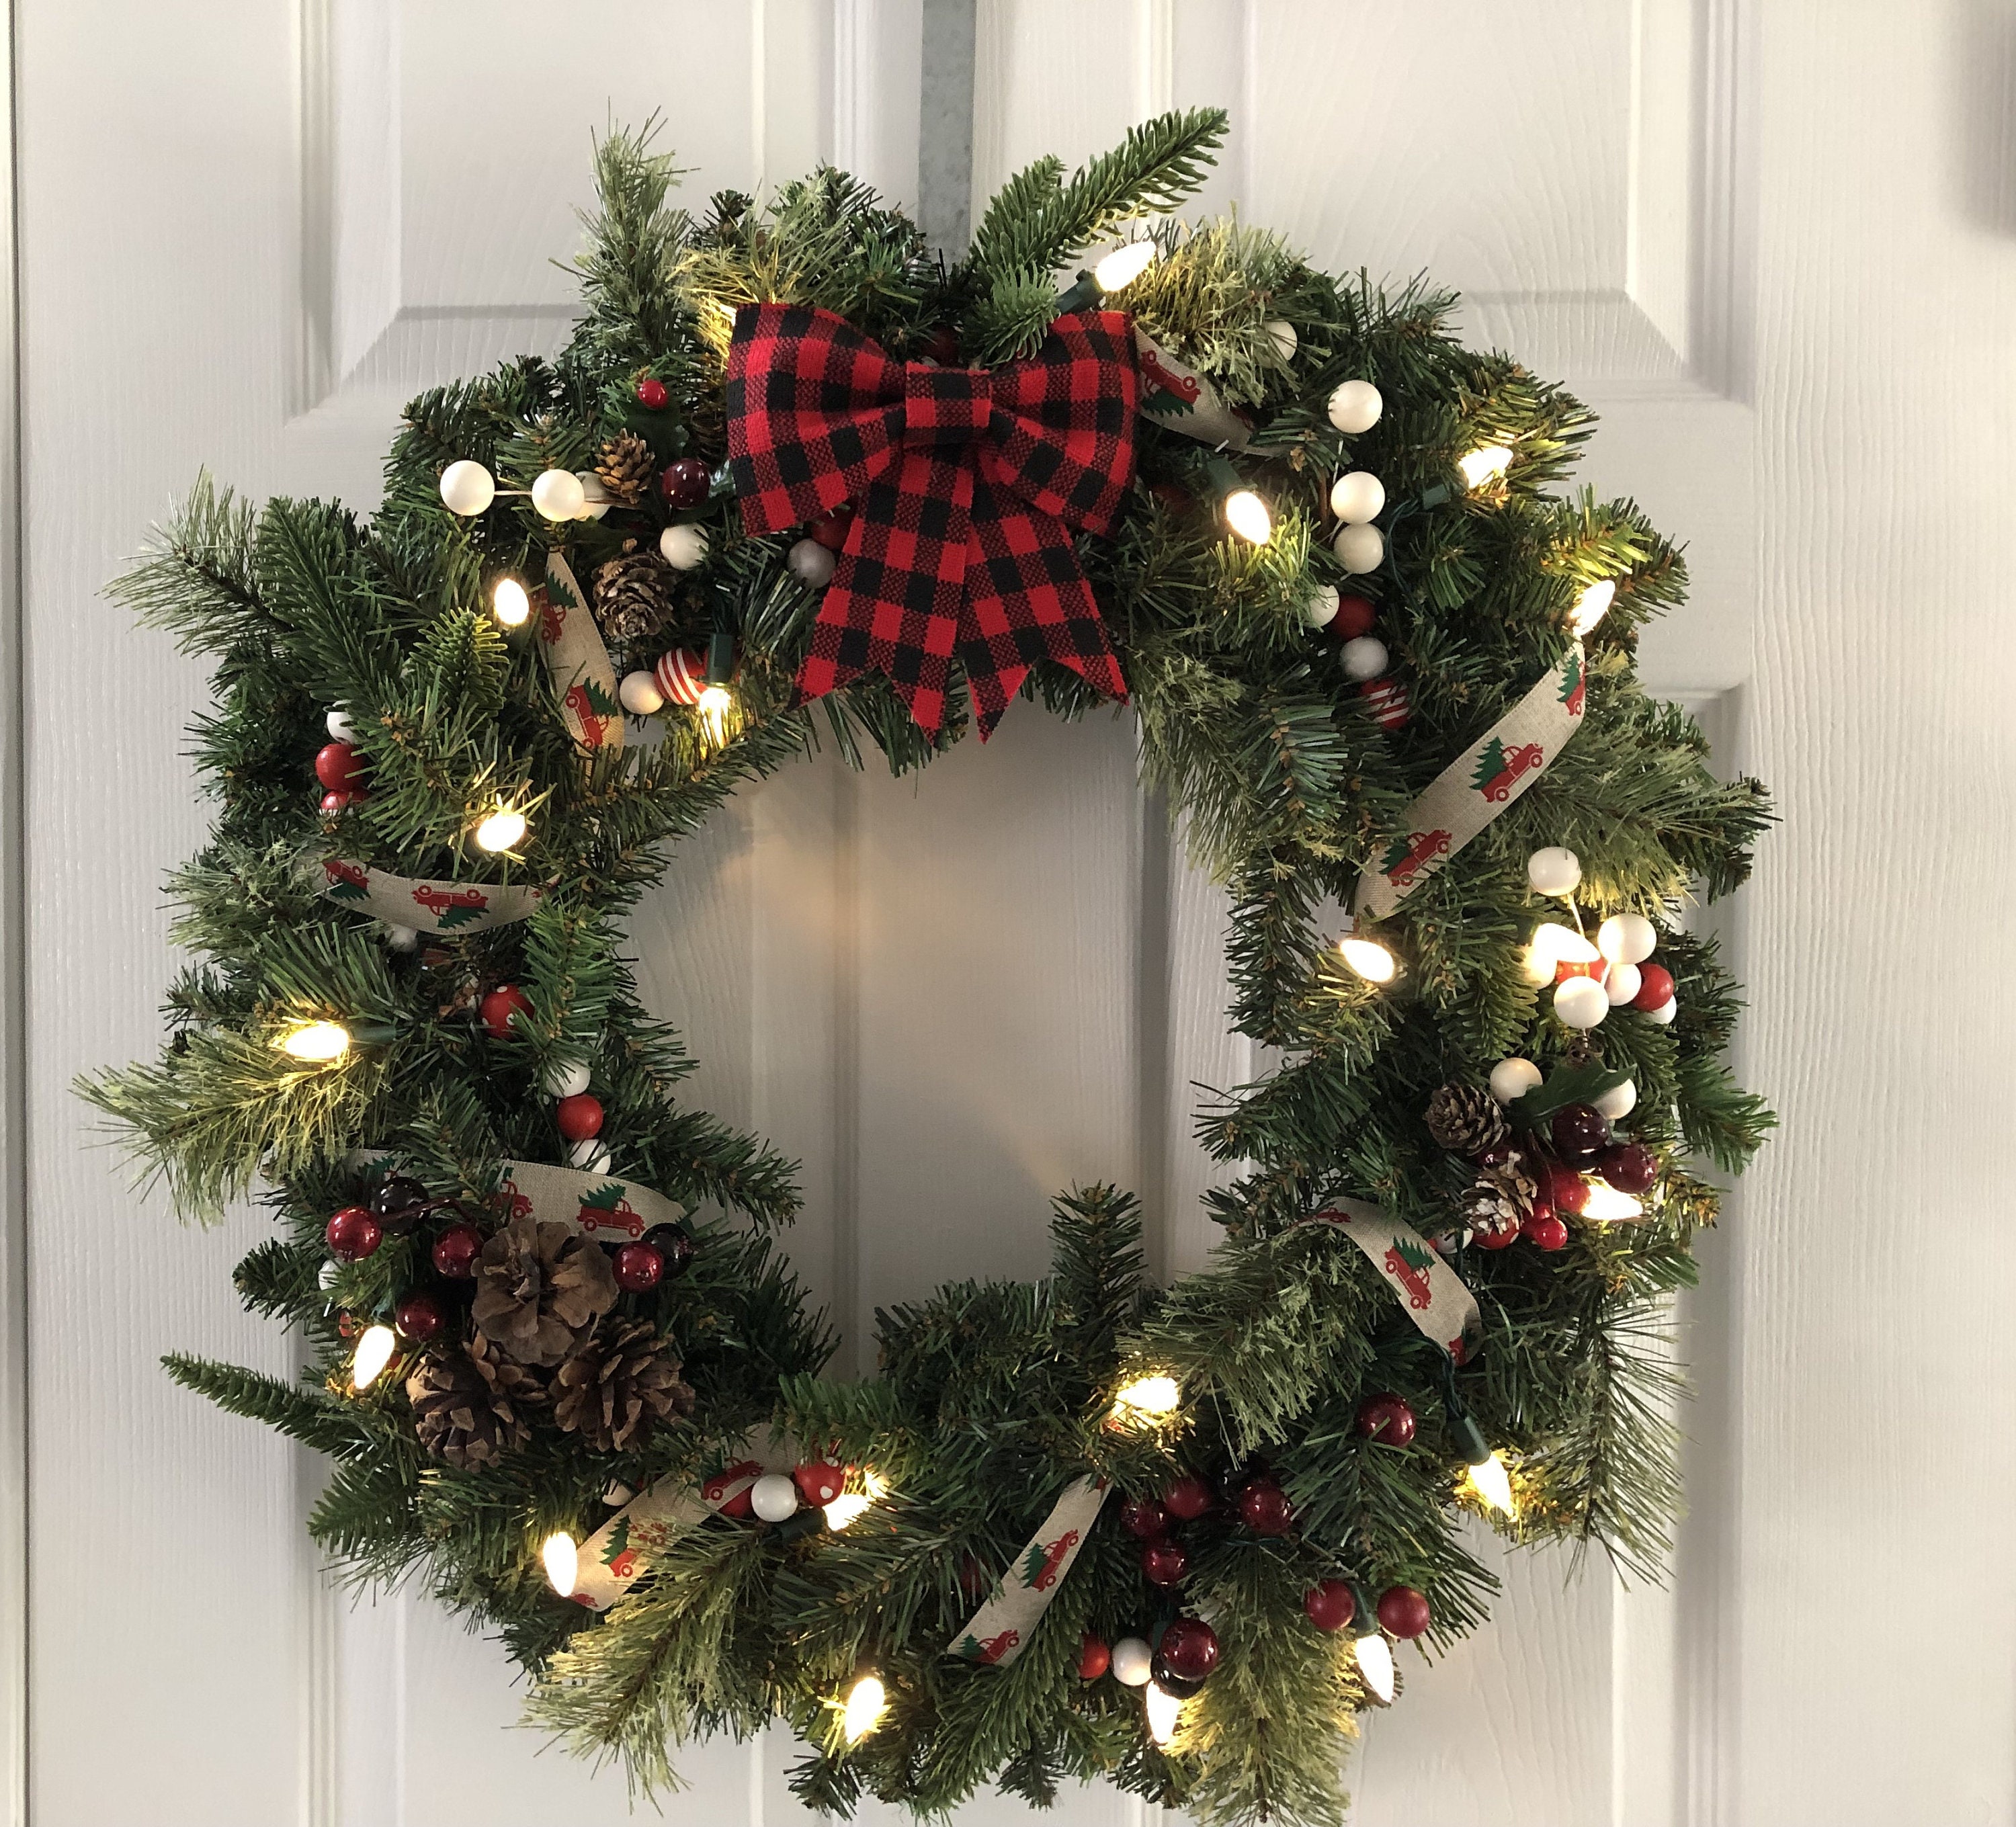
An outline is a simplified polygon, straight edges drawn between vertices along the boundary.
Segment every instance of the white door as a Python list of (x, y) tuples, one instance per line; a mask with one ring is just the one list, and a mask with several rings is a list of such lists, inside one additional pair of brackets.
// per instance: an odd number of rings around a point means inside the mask
[[(2016, 1566), (2000, 1521), (2011, 1489), (1999, 1295), (2015, 1266), (1999, 1145), (2010, 1003), (1992, 934), (2016, 879), (2007, 855), (2010, 635), (1998, 487), (2010, 441), (2016, 189), (2007, 175), (2016, 20), (1988, 0), (1904, 9), (1877, 0), (979, 0), (972, 72), (974, 194), (1043, 150), (1082, 156), (1161, 107), (1215, 100), (1234, 110), (1234, 138), (1211, 192), (1338, 269), (1432, 273), (1468, 293), (1466, 329), (1574, 383), (1607, 417), (1583, 474), (1690, 541), (1694, 602), (1647, 645), (1647, 673), (1701, 707), (1726, 761), (1771, 781), (1786, 818), (1730, 930), (1754, 1006), (1742, 1066), (1787, 1124), (1704, 1255), (1707, 1286), (1683, 1315), (1697, 1379), (1687, 1523), (1670, 1594), (1619, 1593), (1599, 1563), (1571, 1584), (1561, 1556), (1513, 1556), (1496, 1620), (1370, 1725), (1353, 1782), (1366, 1827), (1676, 1827), (2007, 1821), (2016, 1815)], [(696, 200), (836, 160), (914, 202), (921, 117), (942, 137), (945, 91), (920, 99), (920, 32), (959, 10), (938, 0), (247, 1), (16, 0), (14, 35), (23, 493), (23, 845), (11, 1045), (26, 1113), (4, 1119), (26, 1206), (0, 1267), (11, 1387), (25, 1368), (27, 1553), (6, 1596), (27, 1601), (26, 1733), (13, 1680), (15, 1776), (34, 1823), (576, 1827), (628, 1818), (621, 1777), (535, 1753), (498, 1653), (403, 1595), (357, 1606), (323, 1588), (299, 1527), (315, 1468), (166, 1383), (157, 1356), (184, 1348), (285, 1370), (285, 1341), (237, 1313), (228, 1279), (259, 1217), (197, 1237), (126, 1191), (67, 1087), (76, 1071), (150, 1052), (169, 959), (157, 884), (203, 833), (178, 752), (202, 679), (97, 597), (146, 523), (203, 464), (250, 492), (330, 492), (367, 506), (399, 404), (420, 386), (562, 338), (589, 128), (663, 110)], [(1039, 1271), (1048, 1195), (1078, 1178), (1119, 1177), (1147, 1196), (1165, 1272), (1202, 1260), (1188, 1087), (1247, 1069), (1222, 1031), (1216, 906), (1135, 792), (1125, 721), (1060, 728), (1026, 708), (912, 784), (811, 766), (746, 796), (690, 844), (632, 927), (646, 991), (704, 1060), (694, 1095), (804, 1160), (808, 1209), (793, 1251), (869, 1365), (870, 1311), (951, 1275)], [(692, 1755), (694, 1792), (667, 1810), (786, 1820), (785, 1742)], [(1072, 1827), (1143, 1811), (1102, 1789), (1061, 1803)]]

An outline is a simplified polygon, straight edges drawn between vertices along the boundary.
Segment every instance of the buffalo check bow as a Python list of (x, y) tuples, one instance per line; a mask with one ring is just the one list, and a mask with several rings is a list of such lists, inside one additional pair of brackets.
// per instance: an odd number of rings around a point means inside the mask
[(810, 701), (868, 672), (885, 674), (920, 728), (935, 735), (945, 720), (952, 657), (964, 668), (981, 738), (991, 732), (1034, 663), (1049, 658), (1074, 670), (1103, 694), (1124, 700), (1126, 685), (1072, 545), (1072, 530), (1107, 531), (1133, 475), (1139, 381), (1126, 318), (1115, 312), (1060, 316), (1035, 358), (988, 371), (902, 363), (836, 315), (808, 307), (770, 304), (743, 307), (736, 315), (725, 381), (730, 466), (747, 530), (759, 536), (805, 523), (851, 499), (858, 505), (797, 681), (797, 703)]

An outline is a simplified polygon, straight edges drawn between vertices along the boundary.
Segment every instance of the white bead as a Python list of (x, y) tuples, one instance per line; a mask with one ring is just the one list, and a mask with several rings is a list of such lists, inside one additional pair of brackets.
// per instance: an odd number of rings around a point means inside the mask
[(1385, 505), (1385, 491), (1381, 479), (1367, 470), (1352, 470), (1339, 476), (1333, 484), (1330, 496), (1331, 511), (1340, 521), (1352, 524), (1372, 522)]
[(779, 1523), (791, 1516), (799, 1507), (799, 1495), (794, 1480), (787, 1474), (772, 1473), (758, 1478), (750, 1490), (751, 1505), (756, 1516), (766, 1522)]
[(663, 707), (664, 700), (651, 671), (640, 670), (628, 673), (619, 683), (618, 698), (624, 709), (633, 715), (651, 716)]
[(468, 459), (453, 462), (445, 469), (440, 478), (439, 488), (443, 504), (452, 512), (463, 517), (483, 514), (491, 505), (495, 496), (495, 479), (483, 464)]
[(1634, 1081), (1626, 1080), (1624, 1083), (1593, 1099), (1594, 1107), (1607, 1119), (1613, 1122), (1620, 1120), (1636, 1107), (1637, 1095)]
[(1597, 941), (1600, 951), (1611, 961), (1634, 966), (1650, 957), (1656, 948), (1657, 932), (1651, 922), (1641, 914), (1624, 913), (1606, 917), (1599, 929)]
[(592, 1174), (606, 1174), (610, 1167), (612, 1159), (609, 1149), (597, 1138), (590, 1138), (571, 1143), (567, 1149), (570, 1165), (579, 1171)]
[(402, 953), (409, 953), (417, 948), (420, 936), (417, 930), (401, 925), (387, 923), (384, 928), (384, 941), (391, 950)]
[(816, 541), (808, 538), (798, 540), (790, 549), (787, 558), (789, 568), (800, 581), (812, 588), (823, 588), (832, 579), (837, 560), (832, 552)]
[(709, 547), (707, 530), (698, 524), (682, 523), (667, 527), (660, 534), (661, 556), (676, 570), (693, 570), (704, 561)]
[(1322, 584), (1317, 585), (1311, 596), (1304, 602), (1303, 613), (1305, 624), (1312, 629), (1319, 629), (1328, 625), (1337, 613), (1341, 599), (1340, 594), (1334, 586)]
[(1142, 1638), (1130, 1636), (1119, 1639), (1111, 1647), (1111, 1671), (1121, 1684), (1132, 1687), (1144, 1686), (1151, 1677), (1153, 1656), (1149, 1644)]
[(1346, 572), (1356, 575), (1368, 574), (1378, 569), (1384, 559), (1385, 549), (1383, 535), (1377, 527), (1364, 524), (1343, 526), (1334, 537), (1332, 549)]
[(575, 476), (583, 491), (584, 507), (579, 517), (601, 520), (614, 505), (599, 477), (591, 472), (577, 472)]
[(606, 1506), (619, 1509), (630, 1502), (636, 1494), (632, 1487), (620, 1479), (611, 1482), (605, 1489), (601, 1500)]
[(341, 1265), (333, 1259), (324, 1261), (318, 1272), (318, 1286), (325, 1291), (332, 1286), (340, 1271)]
[(1620, 1006), (1633, 1002), (1640, 991), (1641, 974), (1636, 963), (1620, 962), (1611, 965), (1604, 978), (1604, 987), (1612, 1005)]
[(1567, 1027), (1582, 1030), (1591, 1029), (1601, 1023), (1610, 1011), (1610, 1000), (1602, 985), (1589, 976), (1571, 976), (1556, 986), (1553, 998), (1553, 1013)]
[(555, 469), (543, 471), (534, 481), (531, 492), (532, 504), (539, 514), (550, 521), (565, 522), (581, 517), (585, 504), (585, 491), (578, 478), (571, 472)]
[(1582, 880), (1579, 860), (1573, 852), (1561, 847), (1546, 847), (1530, 854), (1527, 867), (1528, 880), (1534, 892), (1546, 895), (1566, 895), (1572, 893)]
[(337, 706), (326, 713), (325, 721), (326, 730), (332, 739), (344, 742), (354, 742), (356, 734), (355, 726), (345, 707)]
[(1657, 1025), (1669, 1025), (1674, 1019), (1677, 1010), (1676, 998), (1669, 997), (1665, 1002), (1654, 1009), (1645, 1012), (1646, 1018)]
[(1509, 1104), (1531, 1088), (1537, 1086), (1543, 1081), (1540, 1069), (1533, 1063), (1520, 1056), (1501, 1060), (1491, 1071), (1488, 1084), (1492, 1095), (1499, 1104)]
[(553, 1061), (545, 1068), (542, 1076), (542, 1088), (548, 1095), (556, 1099), (583, 1095), (589, 1090), (591, 1082), (591, 1070), (585, 1063), (576, 1061)]
[(1378, 677), (1387, 670), (1389, 662), (1389, 652), (1383, 642), (1372, 635), (1362, 635), (1345, 642), (1341, 650), (1341, 657), (1347, 675), (1355, 681), (1363, 682)]
[(1264, 323), (1263, 328), (1284, 361), (1292, 359), (1298, 349), (1298, 335), (1293, 324), (1284, 319), (1274, 319)]
[(1330, 423), (1338, 431), (1354, 435), (1369, 430), (1381, 417), (1384, 400), (1378, 389), (1367, 380), (1355, 379), (1343, 382), (1331, 393), (1327, 408)]

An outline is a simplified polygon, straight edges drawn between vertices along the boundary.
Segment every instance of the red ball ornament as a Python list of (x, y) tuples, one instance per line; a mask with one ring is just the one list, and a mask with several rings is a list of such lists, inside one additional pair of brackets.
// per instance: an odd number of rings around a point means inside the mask
[(842, 505), (808, 523), (806, 529), (808, 536), (829, 550), (839, 551), (844, 547), (855, 512), (851, 505)]
[(1630, 1005), (1639, 1010), (1648, 1012), (1658, 1009), (1675, 995), (1676, 984), (1671, 973), (1663, 967), (1649, 962), (1640, 964), (1640, 989)]
[(1202, 1516), (1215, 1507), (1216, 1498), (1210, 1484), (1201, 1476), (1191, 1473), (1177, 1479), (1164, 1494), (1161, 1504), (1169, 1515), (1186, 1522)]
[(804, 1502), (808, 1506), (822, 1508), (841, 1496), (844, 1482), (842, 1468), (829, 1462), (816, 1461), (801, 1464), (794, 1469), (792, 1476)]
[(1241, 1520), (1255, 1533), (1267, 1536), (1285, 1535), (1293, 1527), (1294, 1516), (1291, 1504), (1279, 1485), (1270, 1480), (1257, 1479), (1247, 1484), (1239, 1494), (1238, 1508)]
[(653, 678), (660, 692), (668, 702), (686, 707), (697, 705), (706, 686), (707, 655), (698, 649), (672, 649), (660, 656), (653, 669)]
[(347, 790), (333, 790), (324, 793), (320, 801), (320, 807), (324, 815), (336, 815), (368, 801), (369, 793), (359, 789)]
[(664, 1259), (666, 1274), (675, 1276), (682, 1273), (691, 1262), (697, 1250), (693, 1237), (682, 1225), (660, 1225), (646, 1232), (643, 1241), (657, 1249)]
[(598, 1099), (591, 1095), (584, 1093), (563, 1097), (556, 1106), (556, 1119), (562, 1135), (571, 1142), (587, 1140), (597, 1135), (603, 1126), (604, 1112)]
[(639, 404), (648, 410), (656, 412), (664, 408), (669, 400), (668, 390), (662, 381), (653, 376), (646, 376), (636, 383), (635, 394)]
[(1111, 1658), (1110, 1647), (1104, 1640), (1089, 1631), (1083, 1635), (1076, 1670), (1081, 1679), (1089, 1681), (1100, 1678), (1110, 1670)]
[(383, 1237), (382, 1228), (367, 1209), (358, 1205), (341, 1209), (329, 1220), (326, 1229), (326, 1240), (331, 1254), (340, 1261), (354, 1263), (368, 1257), (379, 1248)]
[(364, 763), (352, 744), (340, 741), (327, 743), (317, 753), (314, 764), (315, 776), (324, 788), (336, 791), (355, 791), (362, 785), (365, 774)]
[[(754, 1480), (762, 1476), (763, 1468), (756, 1462), (746, 1460), (732, 1463), (704, 1481), (701, 1488), (703, 1499), (716, 1507), (719, 1513), (734, 1520), (746, 1520), (753, 1514), (752, 1489)], [(724, 1493), (740, 1480), (748, 1480), (741, 1491), (724, 1501)]]
[(530, 1016), (531, 1002), (524, 991), (515, 984), (503, 984), (488, 994), (480, 1001), (479, 1014), (483, 1026), (492, 1038), (502, 1039), (508, 1038), (514, 1015)]
[(1348, 642), (1370, 634), (1377, 620), (1376, 606), (1369, 600), (1356, 595), (1341, 596), (1337, 609), (1326, 631), (1339, 642)]
[(679, 458), (670, 463), (661, 474), (661, 487), (667, 503), (674, 509), (690, 509), (701, 505), (707, 499), (711, 480), (706, 464), (693, 458)]
[(1395, 1638), (1409, 1639), (1422, 1635), (1428, 1627), (1431, 1619), (1428, 1602), (1424, 1595), (1411, 1587), (1396, 1585), (1384, 1591), (1377, 1600), (1377, 1613), (1381, 1627)]
[(482, 1238), (474, 1226), (468, 1224), (458, 1224), (445, 1231), (433, 1243), (430, 1257), (437, 1271), (446, 1277), (459, 1279), (471, 1277), (482, 1246)]
[(1547, 1196), (1556, 1210), (1578, 1216), (1586, 1206), (1589, 1189), (1581, 1174), (1561, 1163), (1549, 1163)]
[(1209, 1677), (1219, 1660), (1220, 1646), (1214, 1630), (1201, 1619), (1179, 1616), (1165, 1627), (1156, 1647), (1156, 1659), (1170, 1674), (1185, 1682), (1201, 1682)]
[(1550, 1213), (1545, 1216), (1529, 1216), (1522, 1227), (1523, 1235), (1542, 1251), (1553, 1252), (1564, 1247), (1568, 1238), (1567, 1226), (1560, 1217)]
[(1406, 1448), (1416, 1437), (1417, 1417), (1409, 1404), (1397, 1394), (1384, 1391), (1366, 1398), (1358, 1408), (1356, 1422), (1359, 1433), (1377, 1442), (1396, 1448)]
[(1166, 1534), (1168, 1517), (1164, 1505), (1153, 1498), (1131, 1500), (1124, 1505), (1121, 1512), (1121, 1523), (1128, 1533), (1143, 1541), (1156, 1540)]
[(1608, 1121), (1591, 1104), (1574, 1102), (1555, 1111), (1550, 1121), (1550, 1134), (1555, 1146), (1564, 1156), (1572, 1156), (1589, 1155), (1604, 1147), (1610, 1138)]
[(1332, 1634), (1350, 1625), (1356, 1613), (1355, 1598), (1348, 1583), (1339, 1580), (1327, 1580), (1305, 1593), (1303, 1605), (1306, 1614), (1317, 1629)]
[(438, 1301), (430, 1293), (418, 1292), (407, 1295), (398, 1304), (394, 1312), (397, 1330), (414, 1343), (425, 1343), (440, 1333), (446, 1323), (445, 1315)]
[(1410, 702), (1404, 684), (1389, 675), (1361, 682), (1358, 689), (1365, 703), (1369, 713), (1381, 728), (1391, 732), (1405, 727), (1410, 715)]
[(633, 1242), (621, 1245), (614, 1253), (613, 1271), (619, 1287), (628, 1292), (644, 1293), (657, 1286), (663, 1276), (665, 1261), (659, 1251), (647, 1243)]
[(1181, 1545), (1165, 1537), (1145, 1543), (1140, 1552), (1140, 1563), (1144, 1577), (1153, 1584), (1171, 1588), (1180, 1584), (1187, 1571), (1187, 1553)]
[(1626, 1194), (1636, 1195), (1649, 1191), (1657, 1178), (1658, 1161), (1651, 1150), (1641, 1143), (1629, 1142), (1606, 1149), (1597, 1160), (1596, 1171), (1611, 1187)]

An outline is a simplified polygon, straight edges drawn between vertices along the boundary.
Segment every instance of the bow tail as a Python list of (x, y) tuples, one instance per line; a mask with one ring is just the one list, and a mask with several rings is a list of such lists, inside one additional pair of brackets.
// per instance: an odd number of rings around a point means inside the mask
[(1004, 499), (981, 482), (975, 494), (958, 654), (967, 678), (977, 730), (983, 741), (991, 733), (1035, 664), (1049, 659), (1079, 674), (1100, 694), (1125, 703), (1126, 685), (1067, 530), (1059, 520), (1031, 512), (1012, 498)]

